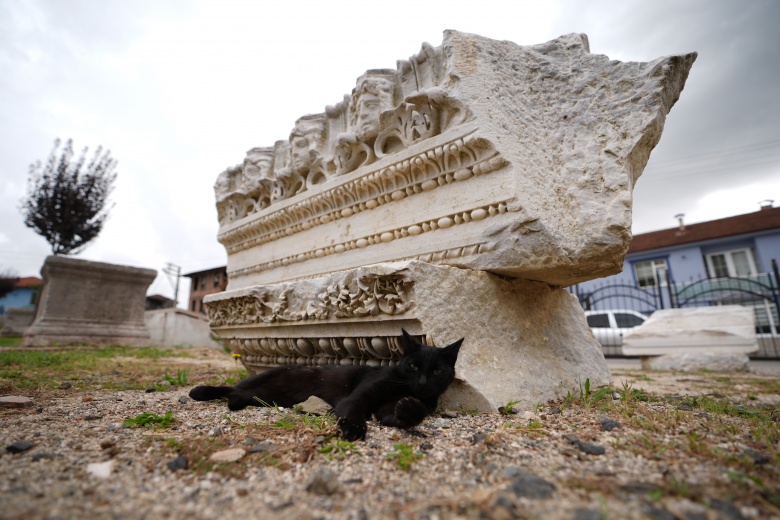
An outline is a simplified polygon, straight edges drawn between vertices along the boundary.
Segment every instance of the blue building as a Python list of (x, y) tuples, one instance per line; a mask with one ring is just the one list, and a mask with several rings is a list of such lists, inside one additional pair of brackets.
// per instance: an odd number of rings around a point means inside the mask
[(0, 316), (5, 315), (6, 310), (12, 308), (34, 308), (37, 302), (37, 297), (42, 285), (42, 279), (35, 277), (26, 277), (24, 278), (19, 278), (16, 282), (13, 290), (0, 298)]
[[(775, 296), (767, 294), (777, 289), (772, 261), (780, 261), (780, 208), (767, 203), (757, 212), (689, 225), (683, 224), (681, 217), (679, 227), (635, 235), (631, 241), (622, 272), (616, 275), (582, 283), (571, 289), (581, 297), (585, 308), (601, 309), (612, 308), (628, 308), (649, 314), (657, 308), (721, 304), (727, 303), (724, 289), (729, 289), (732, 299), (737, 288), (743, 292), (761, 292), (766, 294), (767, 303), (776, 306)], [(615, 301), (619, 292), (622, 298), (620, 302)]]

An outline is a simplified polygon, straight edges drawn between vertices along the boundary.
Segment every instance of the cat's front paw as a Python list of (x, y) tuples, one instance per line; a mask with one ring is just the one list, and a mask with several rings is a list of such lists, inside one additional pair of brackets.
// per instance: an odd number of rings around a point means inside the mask
[(337, 424), (343, 438), (348, 441), (362, 440), (366, 438), (367, 428), (365, 420), (352, 420), (341, 416), (338, 420)]
[(419, 425), (428, 414), (428, 411), (423, 403), (419, 400), (413, 397), (406, 397), (399, 400), (395, 406), (395, 414), (400, 427), (403, 428), (408, 428)]

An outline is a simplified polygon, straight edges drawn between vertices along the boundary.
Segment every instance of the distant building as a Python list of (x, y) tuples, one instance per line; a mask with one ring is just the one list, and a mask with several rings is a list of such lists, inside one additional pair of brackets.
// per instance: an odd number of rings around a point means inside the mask
[[(692, 305), (694, 299), (701, 305), (704, 294), (721, 295), (723, 287), (729, 287), (732, 291), (739, 285), (731, 280), (742, 280), (740, 287), (746, 292), (749, 283), (753, 284), (750, 290), (756, 293), (777, 290), (773, 272), (773, 261), (780, 261), (780, 207), (773, 207), (770, 200), (765, 202), (759, 211), (695, 224), (684, 224), (680, 214), (678, 227), (635, 235), (631, 241), (621, 273), (606, 278), (580, 283), (575, 289), (586, 308), (603, 309), (616, 306), (615, 291), (605, 289), (622, 287), (626, 297), (618, 308), (628, 308), (649, 314), (657, 306), (664, 307)], [(772, 307), (780, 307), (767, 295), (767, 303)], [(717, 303), (710, 298), (708, 305), (729, 303), (723, 302)], [(626, 291), (632, 287), (641, 291), (631, 293)], [(673, 287), (674, 302), (668, 294)], [(643, 298), (641, 292), (654, 297)]]
[(191, 279), (191, 285), (188, 310), (205, 314), (206, 310), (203, 304), (203, 299), (206, 295), (219, 292), (224, 291), (228, 283), (226, 266), (222, 266), (206, 270), (185, 274), (185, 276)]
[(6, 310), (12, 308), (34, 308), (37, 303), (37, 299), (42, 285), (42, 279), (35, 277), (25, 277), (17, 279), (13, 290), (0, 299), (0, 316), (5, 315)]
[(153, 295), (147, 295), (145, 303), (145, 310), (156, 310), (169, 308), (173, 308), (175, 303), (174, 300), (159, 294)]

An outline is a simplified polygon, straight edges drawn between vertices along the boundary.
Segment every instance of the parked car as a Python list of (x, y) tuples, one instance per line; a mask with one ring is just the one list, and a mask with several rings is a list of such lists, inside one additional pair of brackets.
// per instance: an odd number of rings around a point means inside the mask
[(644, 323), (648, 318), (646, 315), (632, 310), (622, 309), (620, 310), (602, 310), (586, 311), (585, 313), (588, 324), (597, 339), (601, 344), (604, 349), (604, 355), (622, 355), (622, 350), (623, 334), (629, 330)]

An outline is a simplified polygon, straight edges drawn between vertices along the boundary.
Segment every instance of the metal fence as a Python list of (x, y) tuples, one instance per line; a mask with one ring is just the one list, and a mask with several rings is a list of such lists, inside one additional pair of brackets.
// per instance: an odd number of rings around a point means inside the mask
[(641, 315), (648, 316), (658, 309), (671, 308), (705, 307), (721, 305), (739, 305), (752, 308), (755, 315), (756, 331), (760, 350), (750, 356), (755, 358), (780, 359), (780, 293), (777, 261), (772, 260), (772, 272), (749, 277), (703, 278), (686, 283), (674, 283), (667, 271), (665, 276), (657, 276), (654, 285), (642, 288), (627, 284), (606, 282), (583, 290), (578, 286), (569, 287), (569, 291), (577, 296), (586, 313), (589, 325), (602, 345), (606, 356), (622, 356), (622, 336), (628, 330), (641, 323)]

